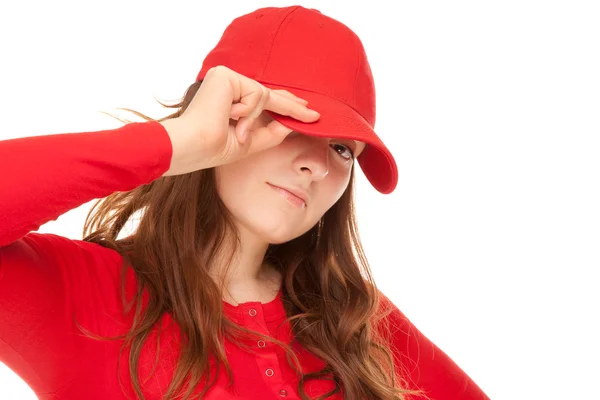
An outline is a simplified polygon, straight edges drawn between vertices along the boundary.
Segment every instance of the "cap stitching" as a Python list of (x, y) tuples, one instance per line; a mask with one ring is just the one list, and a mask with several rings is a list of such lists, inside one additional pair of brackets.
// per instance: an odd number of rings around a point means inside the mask
[(321, 93), (323, 92), (313, 90), (298, 86), (293, 85), (285, 84), (263, 80), (262, 79), (258, 81), (262, 84), (269, 84), (288, 88), (301, 90), (317, 94), (331, 98), (337, 101), (342, 103), (347, 106), (353, 110), (359, 115), (370, 125), (367, 120), (357, 109), (346, 102), (342, 100), (327, 93)]

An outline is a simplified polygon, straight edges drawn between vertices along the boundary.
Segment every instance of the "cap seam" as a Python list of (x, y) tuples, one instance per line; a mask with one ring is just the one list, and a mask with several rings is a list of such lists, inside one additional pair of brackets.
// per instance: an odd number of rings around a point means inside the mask
[(261, 80), (263, 76), (268, 64), (268, 62), (271, 56), (275, 41), (276, 40), (283, 25), (290, 17), (291, 15), (301, 7), (297, 6), (296, 7), (290, 10), (282, 19), (273, 37), (271, 44), (264, 62), (261, 68), (260, 77)]
[(356, 68), (355, 75), (352, 83), (353, 91), (353, 100), (352, 104), (357, 104), (356, 98), (357, 96), (357, 87), (356, 82), (359, 74), (359, 70), (360, 66), (358, 61), (359, 61), (360, 56), (359, 55), (358, 46), (355, 45), (355, 49), (356, 63), (355, 62)]

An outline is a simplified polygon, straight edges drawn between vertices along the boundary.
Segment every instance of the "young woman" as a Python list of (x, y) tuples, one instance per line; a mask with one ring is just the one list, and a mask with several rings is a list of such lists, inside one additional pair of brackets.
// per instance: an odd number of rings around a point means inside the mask
[[(197, 78), (169, 117), (126, 124), (119, 129), (28, 137), (0, 142), (0, 273), (0, 359), (27, 382), (40, 399), (299, 399), (488, 399), (456, 364), (417, 330), (376, 286), (358, 238), (352, 198), (355, 159), (376, 190), (392, 193), (398, 180), (395, 160), (375, 132), (375, 97), (373, 79), (361, 41), (347, 26), (316, 11), (296, 6), (260, 9), (234, 20), (205, 60)], [(84, 240), (71, 240), (57, 235), (33, 233), (43, 224), (93, 199), (99, 199), (85, 222)], [(128, 237), (117, 238), (132, 217), (139, 218), (137, 230)]]

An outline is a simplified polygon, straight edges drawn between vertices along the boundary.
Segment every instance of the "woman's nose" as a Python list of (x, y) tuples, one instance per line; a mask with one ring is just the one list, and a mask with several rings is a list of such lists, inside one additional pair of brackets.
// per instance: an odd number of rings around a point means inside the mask
[(295, 168), (304, 174), (310, 174), (313, 180), (321, 180), (325, 178), (329, 172), (329, 139), (313, 138), (310, 142), (305, 149), (297, 158), (295, 164), (296, 164)]

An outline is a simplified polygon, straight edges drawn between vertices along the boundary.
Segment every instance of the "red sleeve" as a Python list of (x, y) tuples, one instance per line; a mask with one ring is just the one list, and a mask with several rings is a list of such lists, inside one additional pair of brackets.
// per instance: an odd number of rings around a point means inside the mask
[(158, 178), (169, 168), (172, 154), (171, 143), (163, 126), (155, 122), (129, 124), (113, 130), (40, 136), (0, 141), (0, 217), (0, 360), (19, 375), (41, 398), (56, 391), (73, 380), (78, 369), (90, 359), (102, 359), (102, 347), (90, 348), (95, 341), (85, 340), (72, 318), (87, 328), (105, 336), (124, 332), (107, 331), (117, 328), (121, 307), (119, 289), (121, 258), (116, 252), (94, 244), (50, 234), (31, 233), (45, 223), (95, 198), (102, 198), (116, 191), (129, 190)]
[(170, 166), (172, 154), (172, 144), (164, 127), (158, 122), (131, 123), (117, 129), (91, 132), (71, 133), (29, 137), (0, 141), (0, 215), (0, 247), (11, 243), (70, 210), (98, 198), (103, 198), (116, 191), (128, 191), (159, 178)]
[(382, 299), (382, 310), (391, 308), (392, 312), (388, 315), (385, 321), (385, 329), (392, 340), (394, 356), (397, 364), (401, 365), (401, 374), (407, 379), (411, 389), (422, 389), (431, 400), (489, 400), (489, 398), (463, 370), (412, 324), (409, 320), (387, 297), (380, 292)]

